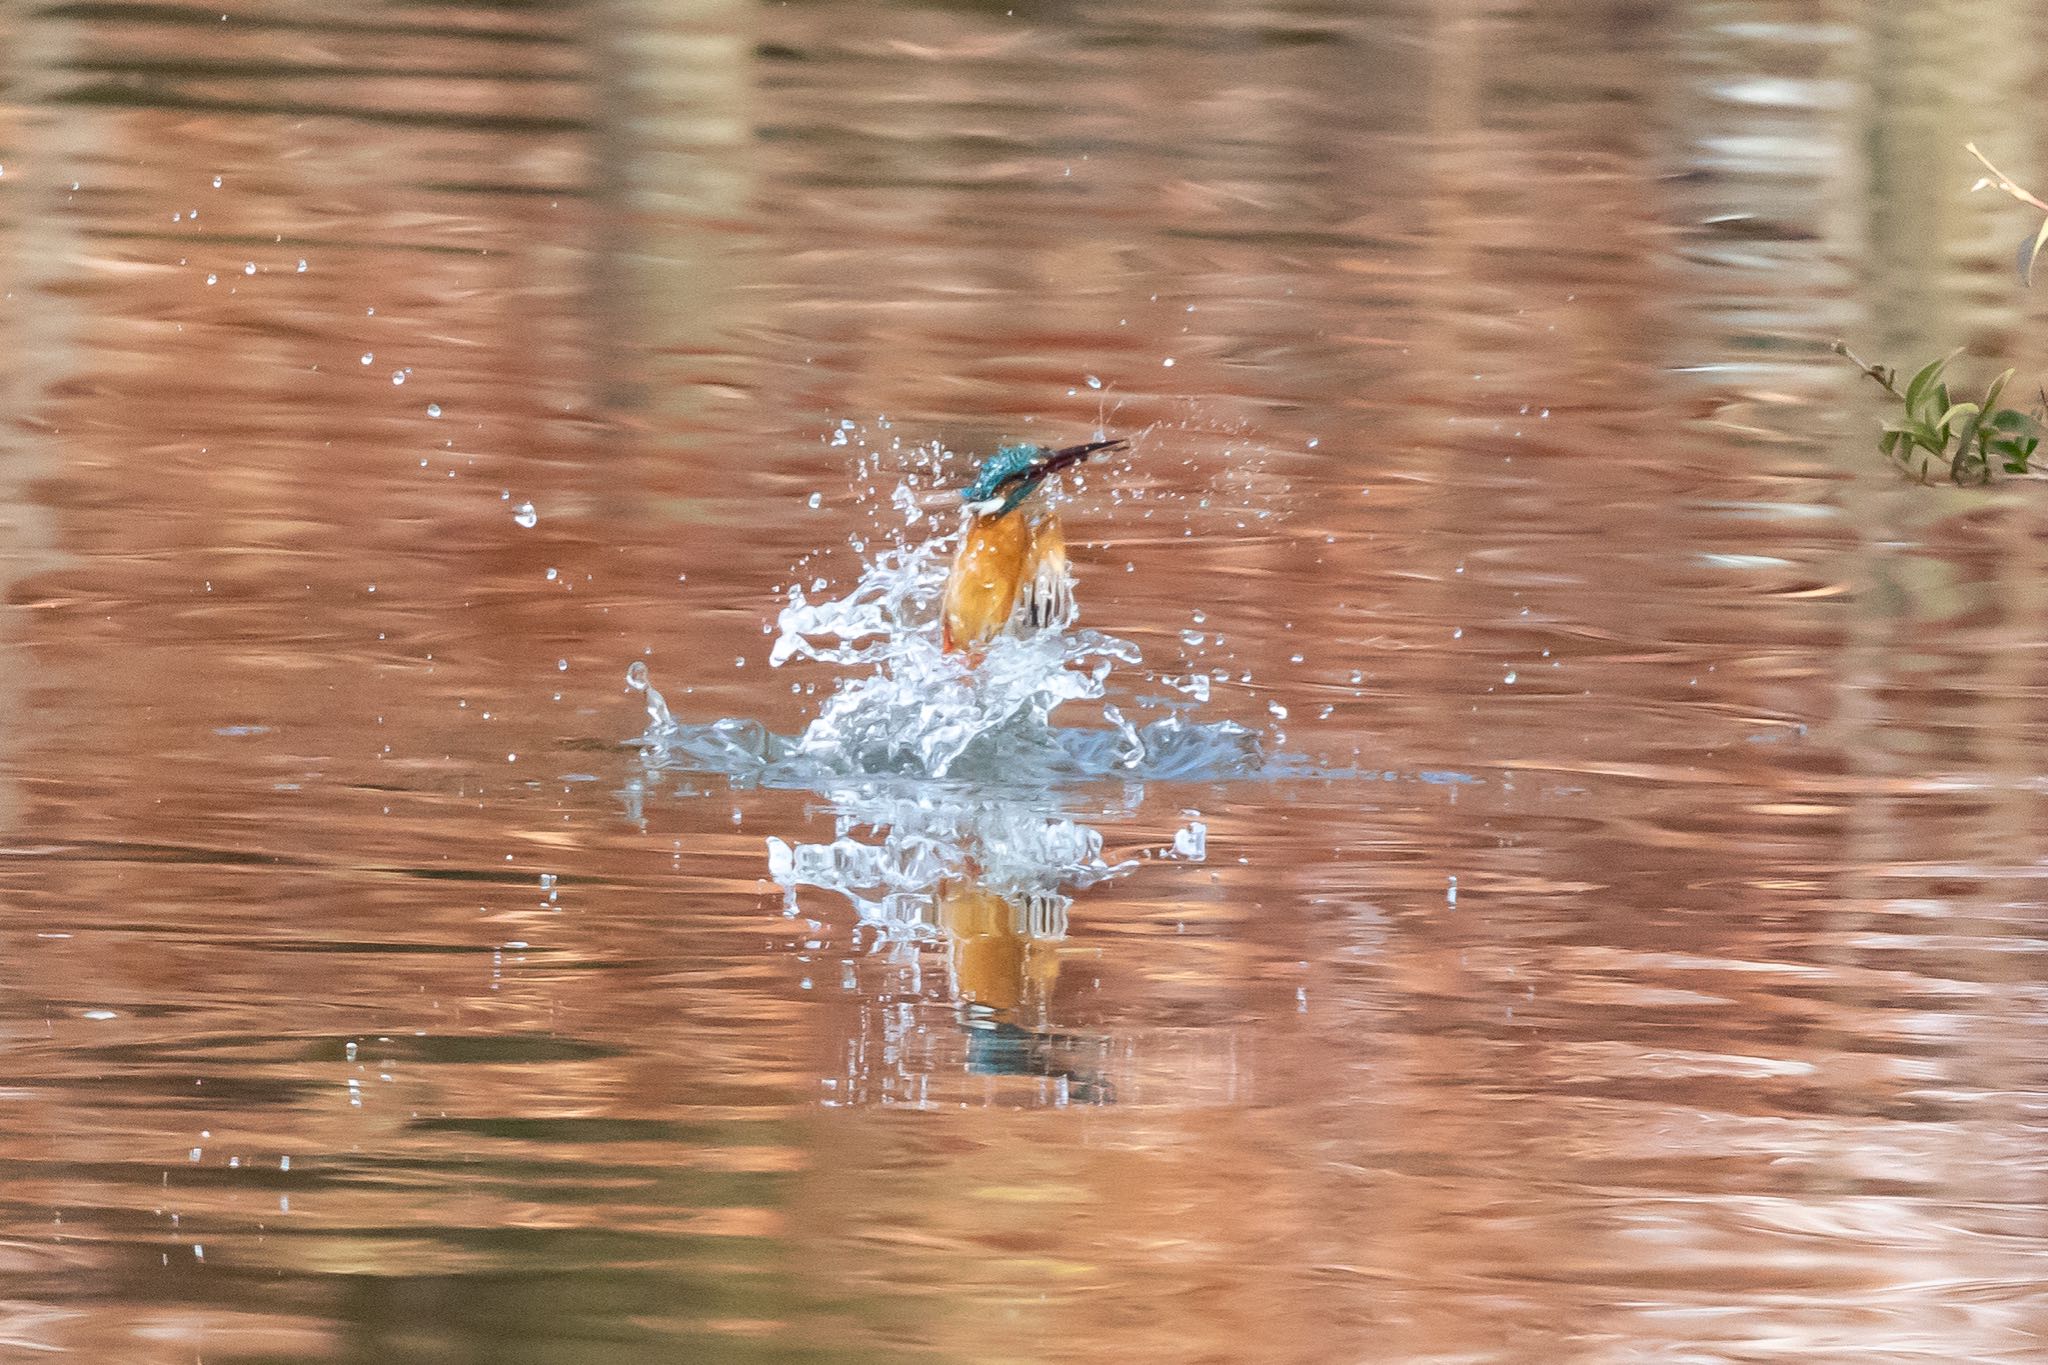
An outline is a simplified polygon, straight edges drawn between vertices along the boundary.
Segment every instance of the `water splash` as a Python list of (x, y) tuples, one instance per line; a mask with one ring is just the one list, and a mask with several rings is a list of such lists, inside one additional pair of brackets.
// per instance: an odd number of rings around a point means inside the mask
[[(858, 582), (835, 597), (820, 580), (792, 585), (773, 625), (772, 668), (831, 667), (838, 680), (801, 732), (783, 736), (746, 717), (693, 724), (674, 717), (642, 661), (630, 665), (626, 684), (644, 696), (649, 724), (636, 742), (650, 774), (720, 774), (735, 784), (807, 789), (821, 794), (835, 817), (832, 838), (808, 842), (768, 837), (767, 868), (794, 916), (800, 887), (838, 894), (887, 942), (949, 944), (955, 1003), (1020, 1019), (1043, 1004), (1075, 894), (1136, 869), (1142, 859), (1106, 855), (1103, 835), (1085, 820), (1135, 814), (1148, 781), (1219, 781), (1270, 775), (1260, 735), (1234, 721), (1202, 719), (1209, 680), (1155, 677), (1132, 641), (1074, 625), (1071, 583), (1050, 596), (1061, 608), (1050, 628), (998, 636), (974, 665), (944, 650), (940, 619), (945, 580), (960, 534), (923, 535), (933, 520), (956, 513), (957, 498), (929, 504), (918, 493), (935, 482), (930, 468), (905, 471), (889, 499), (868, 499), (897, 513), (901, 525), (868, 538)], [(1186, 825), (1144, 856), (1198, 862), (1206, 857), (1206, 829), (1190, 810)]]
[[(1148, 702), (1152, 714), (1135, 721), (1111, 697), (1112, 676), (1121, 666), (1132, 678), (1147, 678), (1137, 645), (1099, 630), (1052, 630), (998, 637), (972, 668), (942, 647), (938, 607), (956, 534), (874, 550), (851, 592), (814, 601), (804, 585), (793, 585), (778, 616), (769, 662), (776, 668), (809, 661), (864, 671), (842, 678), (801, 734), (781, 737), (751, 719), (689, 724), (672, 718), (637, 661), (627, 683), (648, 695), (650, 724), (638, 742), (650, 767), (714, 772), (765, 785), (815, 788), (858, 777), (949, 779), (1010, 788), (1039, 788), (1104, 778), (1218, 780), (1255, 776), (1266, 762), (1260, 735), (1230, 720), (1196, 720), (1197, 699)], [(1184, 691), (1206, 700), (1207, 684)], [(904, 502), (916, 503), (907, 487), (898, 486)]]
[(1177, 656), (1178, 677), (1153, 672), (1132, 640), (1078, 626), (1071, 580), (1049, 585), (1041, 600), (1055, 605), (1048, 627), (995, 637), (974, 665), (944, 650), (941, 614), (946, 577), (961, 536), (944, 525), (959, 514), (958, 478), (943, 477), (948, 454), (936, 446), (909, 451), (886, 498), (880, 458), (853, 424), (841, 424), (829, 441), (858, 451), (852, 505), (870, 522), (846, 541), (863, 557), (857, 582), (837, 594), (809, 572), (791, 586), (772, 626), (771, 667), (832, 671), (826, 695), (800, 732), (779, 735), (757, 720), (732, 716), (701, 724), (674, 717), (642, 661), (631, 664), (626, 683), (643, 695), (649, 723), (637, 742), (649, 780), (628, 783), (627, 809), (636, 815), (648, 786), (666, 775), (680, 788), (704, 773), (738, 784), (814, 791), (832, 816), (830, 833), (766, 838), (767, 875), (784, 890), (784, 913), (795, 918), (815, 890), (843, 899), (871, 940), (868, 951), (843, 963), (847, 981), (873, 969), (894, 974), (861, 1011), (842, 1076), (824, 1078), (831, 1103), (928, 1103), (953, 1073), (1030, 1103), (1119, 1103), (1135, 1053), (1127, 1041), (1058, 1024), (1055, 986), (1077, 897), (1148, 862), (1204, 863), (1209, 833), (1197, 810), (1184, 809), (1166, 844), (1112, 851), (1094, 822), (1129, 822), (1143, 806), (1148, 783), (1270, 779), (1304, 767), (1268, 759), (1262, 735), (1232, 720), (1207, 717), (1211, 676)]
[[(1106, 860), (1102, 834), (1048, 801), (970, 802), (938, 800), (881, 787), (847, 789), (832, 795), (837, 835), (830, 842), (792, 843), (773, 836), (768, 839), (769, 877), (784, 888), (792, 913), (797, 889), (806, 885), (844, 896), (862, 921), (898, 936), (934, 936), (944, 931), (944, 908), (970, 891), (988, 903), (1011, 907), (1010, 933), (1051, 941), (1064, 936), (1072, 893), (1130, 872), (1140, 865), (1136, 859)], [(861, 830), (878, 836), (873, 842), (854, 837)]]

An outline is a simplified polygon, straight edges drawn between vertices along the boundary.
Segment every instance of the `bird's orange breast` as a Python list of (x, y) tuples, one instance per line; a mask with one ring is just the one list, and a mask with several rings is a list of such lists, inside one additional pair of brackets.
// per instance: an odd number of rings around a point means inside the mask
[(949, 652), (978, 653), (985, 644), (1004, 629), (1014, 611), (1021, 586), (1036, 567), (1039, 521), (1019, 508), (1003, 516), (976, 515), (966, 531), (947, 582), (943, 606), (944, 648)]

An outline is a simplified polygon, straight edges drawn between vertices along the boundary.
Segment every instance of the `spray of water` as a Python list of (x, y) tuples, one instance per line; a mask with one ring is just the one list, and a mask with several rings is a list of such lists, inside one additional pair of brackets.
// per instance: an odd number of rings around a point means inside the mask
[[(642, 662), (631, 665), (626, 682), (645, 696), (649, 724), (637, 742), (647, 767), (657, 772), (716, 773), (741, 783), (810, 789), (824, 796), (838, 817), (833, 840), (808, 844), (769, 839), (769, 874), (793, 896), (798, 886), (822, 887), (845, 897), (864, 921), (905, 937), (931, 932), (948, 888), (970, 884), (1016, 909), (1015, 932), (1038, 939), (1064, 934), (1069, 893), (1137, 866), (1104, 859), (1102, 835), (1076, 818), (1083, 792), (1109, 784), (1134, 804), (1147, 781), (1217, 781), (1254, 776), (1266, 763), (1258, 734), (1232, 721), (1200, 719), (1204, 689), (1149, 675), (1136, 644), (1101, 631), (1074, 628), (1072, 593), (1062, 594), (1066, 614), (1047, 629), (998, 637), (974, 666), (943, 650), (939, 606), (958, 533), (911, 539), (931, 521), (908, 478), (887, 502), (903, 516), (897, 539), (868, 553), (854, 587), (836, 597), (795, 584), (778, 614), (771, 666), (834, 668), (838, 681), (800, 734), (780, 735), (745, 717), (693, 724), (673, 717)], [(1182, 830), (1160, 856), (1200, 860), (1203, 847), (1198, 824)], [(1134, 682), (1166, 695), (1133, 701)]]
[(825, 664), (848, 670), (800, 735), (778, 736), (751, 719), (692, 724), (673, 718), (642, 663), (632, 665), (626, 681), (646, 695), (650, 724), (638, 742), (651, 766), (720, 773), (768, 785), (819, 788), (860, 777), (948, 779), (1020, 792), (1103, 778), (1213, 781), (1254, 775), (1264, 760), (1258, 735), (1232, 721), (1199, 721), (1196, 700), (1160, 702), (1141, 724), (1110, 698), (1112, 674), (1121, 666), (1135, 679), (1148, 679), (1138, 647), (1125, 639), (1090, 629), (1069, 629), (1073, 608), (1049, 630), (998, 637), (974, 667), (943, 651), (937, 610), (956, 535), (876, 551), (851, 592), (815, 601), (797, 584), (779, 614), (770, 665)]

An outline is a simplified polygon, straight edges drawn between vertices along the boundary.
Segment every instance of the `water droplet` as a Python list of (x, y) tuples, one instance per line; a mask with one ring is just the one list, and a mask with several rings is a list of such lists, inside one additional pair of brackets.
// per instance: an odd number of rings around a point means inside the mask
[(557, 581), (559, 576), (559, 572), (557, 568), (551, 567), (546, 570), (546, 578), (548, 582)]
[(557, 667), (558, 671), (567, 671), (569, 664), (565, 657), (557, 660)]
[(218, 276), (214, 273), (209, 273), (206, 278), (206, 284), (209, 286), (216, 285)]
[(365, 352), (360, 359), (360, 363), (366, 367), (373, 363), (374, 357), (373, 353)]
[(296, 262), (296, 273), (306, 273), (309, 267), (308, 260), (301, 258)]
[(532, 528), (537, 524), (538, 514), (533, 504), (529, 501), (521, 503), (514, 513), (514, 521), (523, 528)]
[(1090, 389), (1100, 390), (1103, 386), (1103, 382), (1099, 377), (1092, 375), (1087, 375), (1085, 381), (1087, 385)]
[(649, 671), (643, 661), (636, 661), (630, 665), (626, 675), (626, 683), (630, 688), (646, 693), (646, 706), (650, 720), (650, 730), (659, 732), (671, 729), (675, 723), (660, 693), (652, 686)]
[(1283, 720), (1287, 719), (1289, 714), (1288, 709), (1277, 701), (1272, 701), (1268, 703), (1267, 709), (1276, 719)]
[(223, 181), (221, 176), (217, 175), (212, 178), (212, 186), (217, 189), (222, 187)]
[(822, 494), (818, 492), (813, 492), (807, 500), (807, 504), (810, 508), (815, 509), (820, 508), (822, 504)]
[(1171, 357), (1166, 357), (1162, 362), (1163, 367), (1172, 368), (1175, 364), (1175, 359)]
[(243, 273), (248, 276), (253, 276), (256, 272), (257, 268), (254, 262), (247, 262), (243, 268)]
[(1516, 683), (1518, 676), (1517, 672), (1513, 670), (1508, 670), (1504, 676), (1503, 683), (1511, 685)]
[(441, 417), (442, 413), (442, 407), (437, 403), (429, 403), (426, 408), (426, 412), (429, 417), (437, 419)]

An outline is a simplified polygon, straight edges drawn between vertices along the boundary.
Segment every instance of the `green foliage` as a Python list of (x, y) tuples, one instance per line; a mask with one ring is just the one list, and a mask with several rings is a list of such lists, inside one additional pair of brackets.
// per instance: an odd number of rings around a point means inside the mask
[[(1838, 340), (1831, 348), (1855, 364), (1899, 404), (1900, 413), (1884, 423), (1878, 447), (1887, 458), (1924, 484), (1937, 466), (1945, 467), (1950, 479), (1957, 484), (1989, 484), (1998, 474), (2025, 475), (2032, 473), (2030, 463), (2048, 431), (2048, 389), (2040, 389), (2041, 404), (2031, 413), (1998, 404), (2015, 371), (2009, 368), (1992, 381), (1980, 399), (1957, 401), (1943, 375), (1961, 353), (1960, 349), (1925, 366), (1900, 390), (1895, 369), (1866, 363)], [(2035, 265), (2048, 245), (2048, 203), (2008, 177), (1972, 143), (1965, 148), (1990, 173), (1971, 189), (1993, 188), (2044, 215), (2043, 224), (2020, 244), (2018, 268), (2022, 283), (2029, 285)]]
[(2032, 414), (1998, 404), (2015, 371), (2008, 369), (1992, 381), (1980, 399), (1957, 401), (1943, 375), (1961, 350), (1925, 365), (1900, 391), (1895, 370), (1863, 362), (1838, 341), (1832, 349), (1853, 362), (1900, 404), (1901, 413), (1884, 423), (1879, 443), (1881, 452), (1918, 481), (1929, 482), (1934, 468), (1944, 466), (1951, 480), (1959, 484), (1988, 484), (1998, 473), (2021, 475), (2031, 473), (2030, 462), (2048, 429), (2048, 396), (2044, 396), (2043, 408)]

